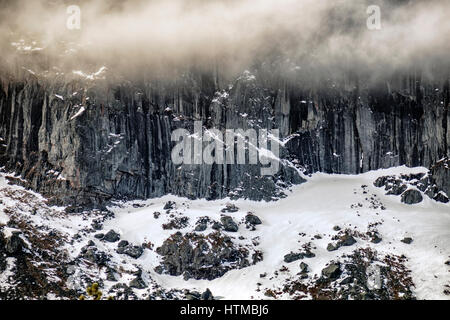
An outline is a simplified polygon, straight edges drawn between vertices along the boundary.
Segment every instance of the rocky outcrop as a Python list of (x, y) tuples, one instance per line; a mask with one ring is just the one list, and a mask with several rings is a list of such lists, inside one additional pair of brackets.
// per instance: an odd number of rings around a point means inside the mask
[(0, 237), (0, 243), (4, 241), (4, 248), (6, 253), (10, 255), (16, 255), (20, 253), (25, 246), (24, 241), (20, 238), (21, 232), (22, 231), (13, 229), (7, 228), (6, 227), (1, 230)]
[[(326, 81), (305, 81), (300, 78), (285, 79), (259, 67), (227, 82), (217, 80), (214, 74), (192, 72), (172, 81), (141, 81), (127, 82), (116, 80), (77, 81), (73, 80), (49, 80), (35, 76), (13, 81), (2, 79), (0, 86), (0, 163), (26, 180), (15, 181), (42, 193), (55, 203), (73, 204), (75, 208), (104, 202), (111, 198), (145, 198), (161, 196), (170, 193), (191, 198), (216, 199), (226, 197), (270, 201), (284, 196), (283, 187), (303, 182), (296, 169), (310, 173), (318, 171), (333, 173), (359, 173), (374, 169), (400, 165), (428, 167), (448, 155), (449, 128), (448, 99), (449, 94), (448, 75), (436, 74), (435, 81), (428, 81), (418, 73), (414, 76), (401, 74), (374, 82), (363, 76), (331, 78)], [(175, 165), (171, 159), (171, 132), (181, 127), (193, 132), (194, 120), (202, 120), (205, 128), (232, 129), (279, 129), (283, 143), (280, 148), (281, 170), (274, 176), (261, 176), (261, 165)]]
[(176, 233), (166, 240), (161, 247), (157, 248), (157, 253), (163, 257), (161, 265), (156, 268), (156, 272), (168, 274), (175, 276), (183, 275), (186, 280), (191, 278), (212, 280), (220, 277), (230, 270), (243, 268), (255, 263), (262, 259), (256, 251), (252, 254), (249, 249), (241, 246), (235, 245), (230, 237), (215, 232), (206, 236), (195, 234), (186, 234)]
[[(314, 299), (325, 300), (404, 300), (416, 299), (412, 290), (414, 286), (411, 277), (411, 271), (406, 267), (407, 259), (403, 256), (398, 256), (390, 254), (384, 255), (370, 248), (360, 248), (347, 255), (343, 256), (339, 261), (331, 261), (322, 269), (320, 277), (313, 279), (308, 282), (305, 274), (300, 273), (297, 280), (287, 280), (286, 283), (279, 292), (287, 293), (293, 298), (309, 295)], [(303, 266), (304, 271), (308, 266)], [(273, 293), (276, 290), (270, 289)], [(273, 297), (277, 298), (276, 293)]]
[(448, 166), (445, 165), (445, 160), (441, 160), (437, 164), (433, 165), (428, 173), (406, 174), (402, 174), (398, 176), (383, 176), (376, 179), (373, 185), (380, 188), (383, 187), (387, 191), (386, 195), (401, 195), (401, 201), (407, 204), (416, 204), (422, 202), (423, 198), (422, 192), (423, 193), (435, 201), (445, 203), (449, 202), (447, 194), (443, 189), (448, 188), (448, 181), (446, 180), (449, 176), (449, 171)]

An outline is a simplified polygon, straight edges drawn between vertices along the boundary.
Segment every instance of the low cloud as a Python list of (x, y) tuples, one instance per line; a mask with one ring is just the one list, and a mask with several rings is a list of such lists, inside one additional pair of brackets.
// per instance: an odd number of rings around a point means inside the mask
[[(381, 72), (418, 66), (425, 69), (435, 64), (448, 63), (450, 31), (450, 2), (446, 0), (413, 1), (349, 0), (177, 0), (73, 1), (27, 0), (9, 1), (1, 0), (0, 5), (1, 31), (0, 38), (3, 63), (11, 64), (12, 59), (20, 58), (26, 68), (90, 69), (85, 72), (95, 72), (101, 65), (120, 72), (140, 72), (155, 69), (168, 73), (187, 66), (195, 66), (207, 69), (219, 64), (222, 70), (232, 73), (256, 63), (268, 63), (277, 61), (286, 68), (323, 68), (329, 70), (349, 68)], [(68, 30), (66, 26), (67, 14), (66, 10), (69, 5), (78, 5), (81, 9), (81, 30)], [(366, 11), (369, 5), (378, 5), (381, 10), (381, 30), (370, 31), (366, 26), (368, 15)]]

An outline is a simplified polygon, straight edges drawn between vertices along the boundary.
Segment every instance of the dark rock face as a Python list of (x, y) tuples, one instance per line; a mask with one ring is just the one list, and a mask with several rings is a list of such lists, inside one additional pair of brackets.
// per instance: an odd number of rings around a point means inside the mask
[(4, 246), (6, 253), (11, 255), (15, 255), (21, 252), (23, 247), (24, 247), (24, 243), (22, 239), (20, 237), (21, 232), (17, 232), (13, 231), (8, 237), (4, 237), (5, 244)]
[[(213, 73), (194, 73), (172, 82), (158, 82), (115, 84), (99, 81), (89, 86), (81, 81), (49, 82), (32, 77), (18, 81), (0, 80), (0, 165), (18, 173), (27, 180), (26, 186), (40, 192), (57, 204), (73, 204), (75, 208), (102, 203), (111, 198), (145, 198), (161, 196), (170, 193), (191, 198), (216, 199), (226, 197), (269, 201), (284, 196), (278, 180), (288, 185), (304, 182), (294, 167), (303, 169), (308, 173), (319, 171), (331, 173), (358, 173), (380, 168), (401, 165), (429, 167), (449, 154), (448, 144), (450, 140), (448, 104), (449, 89), (448, 76), (436, 76), (437, 81), (427, 81), (419, 74), (415, 76), (397, 75), (376, 83), (364, 78), (353, 77), (323, 81), (312, 84), (299, 80), (280, 81), (265, 70), (256, 69), (254, 77), (246, 74), (221, 85)], [(285, 160), (276, 176), (260, 176), (261, 165), (173, 165), (171, 158), (171, 132), (178, 128), (185, 128), (192, 132), (194, 119), (202, 119), (205, 126), (223, 129), (278, 128), (282, 139), (292, 137), (280, 150), (280, 157)], [(436, 183), (449, 186), (444, 180), (445, 174)]]
[[(229, 237), (223, 235), (217, 232), (207, 236), (203, 236), (196, 234), (188, 234), (183, 236), (181, 233), (176, 233), (166, 240), (161, 247), (157, 248), (157, 253), (163, 257), (162, 264), (155, 269), (158, 273), (166, 273), (175, 276), (183, 275), (185, 279), (203, 279), (212, 280), (222, 276), (228, 271), (232, 269), (240, 269), (248, 266), (252, 263), (248, 260), (249, 252), (247, 248), (235, 246)], [(251, 262), (256, 263), (257, 261)]]
[(450, 197), (450, 158), (444, 158), (431, 167), (431, 178), (432, 182), (439, 188), (437, 189), (444, 191), (446, 195), (440, 195), (440, 199), (445, 200), (441, 202), (448, 202), (448, 197)]
[(423, 198), (421, 193), (420, 192), (416, 190), (411, 189), (406, 191), (402, 194), (401, 200), (403, 203), (410, 204), (416, 204), (422, 202)]

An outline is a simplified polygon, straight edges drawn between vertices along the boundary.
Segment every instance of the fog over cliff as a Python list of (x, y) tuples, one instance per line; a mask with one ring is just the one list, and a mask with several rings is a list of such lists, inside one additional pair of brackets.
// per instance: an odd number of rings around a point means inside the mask
[[(354, 1), (272, 0), (208, 0), (171, 0), (75, 1), (35, 0), (3, 1), (1, 3), (1, 34), (2, 62), (11, 65), (13, 57), (28, 52), (20, 49), (27, 48), (34, 58), (25, 60), (26, 67), (48, 69), (56, 66), (65, 70), (86, 68), (93, 73), (103, 66), (122, 72), (143, 71), (153, 70), (157, 67), (164, 73), (175, 68), (193, 65), (209, 68), (214, 65), (220, 65), (223, 72), (238, 72), (254, 63), (277, 62), (282, 71), (289, 71), (293, 68), (313, 68), (317, 73), (320, 68), (326, 73), (348, 69), (369, 70), (375, 74), (416, 66), (426, 71), (427, 67), (448, 61), (450, 30), (450, 2), (445, 0), (419, 1), (358, 0)], [(65, 25), (68, 18), (67, 7), (74, 4), (81, 7), (81, 30), (68, 30)], [(369, 30), (366, 25), (368, 5), (378, 5), (381, 9), (381, 30)]]

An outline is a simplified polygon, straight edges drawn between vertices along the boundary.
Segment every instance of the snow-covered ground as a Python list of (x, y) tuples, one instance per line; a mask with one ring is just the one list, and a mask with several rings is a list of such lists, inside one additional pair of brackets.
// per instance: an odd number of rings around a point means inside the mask
[[(444, 263), (450, 259), (450, 204), (439, 203), (425, 196), (421, 204), (409, 205), (401, 203), (399, 196), (386, 195), (384, 189), (375, 187), (373, 183), (379, 176), (427, 172), (427, 168), (415, 168), (400, 167), (375, 171), (359, 175), (344, 175), (314, 174), (303, 184), (286, 191), (287, 197), (276, 202), (256, 202), (245, 200), (232, 201), (228, 199), (215, 201), (193, 200), (171, 196), (148, 200), (119, 203), (109, 208), (114, 214), (114, 218), (106, 219), (101, 231), (83, 232), (96, 216), (83, 217), (71, 214), (65, 217), (58, 214), (44, 216), (39, 214), (27, 217), (36, 224), (44, 224), (70, 237), (76, 234), (82, 235), (75, 243), (63, 245), (72, 258), (78, 257), (82, 247), (91, 239), (98, 249), (111, 255), (111, 261), (119, 269), (142, 269), (144, 280), (165, 289), (187, 289), (202, 292), (209, 288), (217, 299), (269, 299), (265, 293), (269, 289), (276, 290), (287, 280), (296, 278), (300, 271), (300, 261), (286, 263), (282, 257), (291, 252), (297, 252), (305, 245), (309, 245), (316, 257), (302, 260), (308, 264), (311, 278), (321, 275), (321, 271), (331, 261), (351, 253), (358, 248), (373, 248), (379, 253), (407, 257), (405, 265), (410, 270), (414, 285), (412, 291), (418, 299), (450, 299), (444, 292), (450, 282), (450, 266)], [(263, 260), (246, 268), (230, 271), (220, 278), (213, 280), (184, 280), (182, 276), (159, 275), (154, 269), (161, 263), (161, 257), (155, 251), (166, 239), (179, 230), (183, 234), (193, 231), (198, 218), (208, 216), (211, 220), (220, 221), (222, 210), (228, 204), (233, 204), (239, 208), (238, 212), (228, 213), (239, 225), (238, 233), (222, 232), (232, 238), (235, 243), (245, 245), (257, 241), (256, 248), (263, 253)], [(126, 240), (133, 244), (151, 243), (154, 247), (145, 250), (143, 255), (137, 259), (116, 253), (117, 243), (106, 242), (93, 237), (99, 232), (105, 233), (112, 229), (120, 234), (121, 240)], [(372, 230), (375, 225), (382, 242), (374, 243), (367, 239), (355, 237), (356, 243), (331, 252), (326, 248), (340, 230), (350, 229), (362, 233)], [(174, 201), (176, 216), (189, 217), (188, 225), (178, 230), (164, 230), (162, 225), (170, 221), (171, 217), (163, 208), (168, 201)], [(80, 274), (85, 273), (102, 278), (105, 292), (117, 283), (106, 281), (105, 272), (85, 267), (70, 277), (71, 286), (76, 287)], [(253, 232), (242, 222), (249, 211), (263, 220)], [(8, 221), (8, 216), (2, 211), (13, 202), (1, 190), (3, 202), (0, 206), (0, 225)], [(130, 273), (124, 272), (118, 282), (128, 283), (134, 278)], [(0, 179), (0, 189), (12, 188), (20, 191), (20, 187), (6, 185), (4, 175)], [(145, 297), (150, 289), (135, 290), (140, 297)], [(208, 234), (215, 231), (209, 227), (198, 234)], [(406, 237), (413, 238), (412, 243), (408, 244), (401, 242)], [(290, 295), (283, 293), (276, 298), (289, 299)], [(160, 218), (155, 218), (154, 212), (161, 212)], [(60, 208), (56, 208), (54, 212), (60, 212)]]

